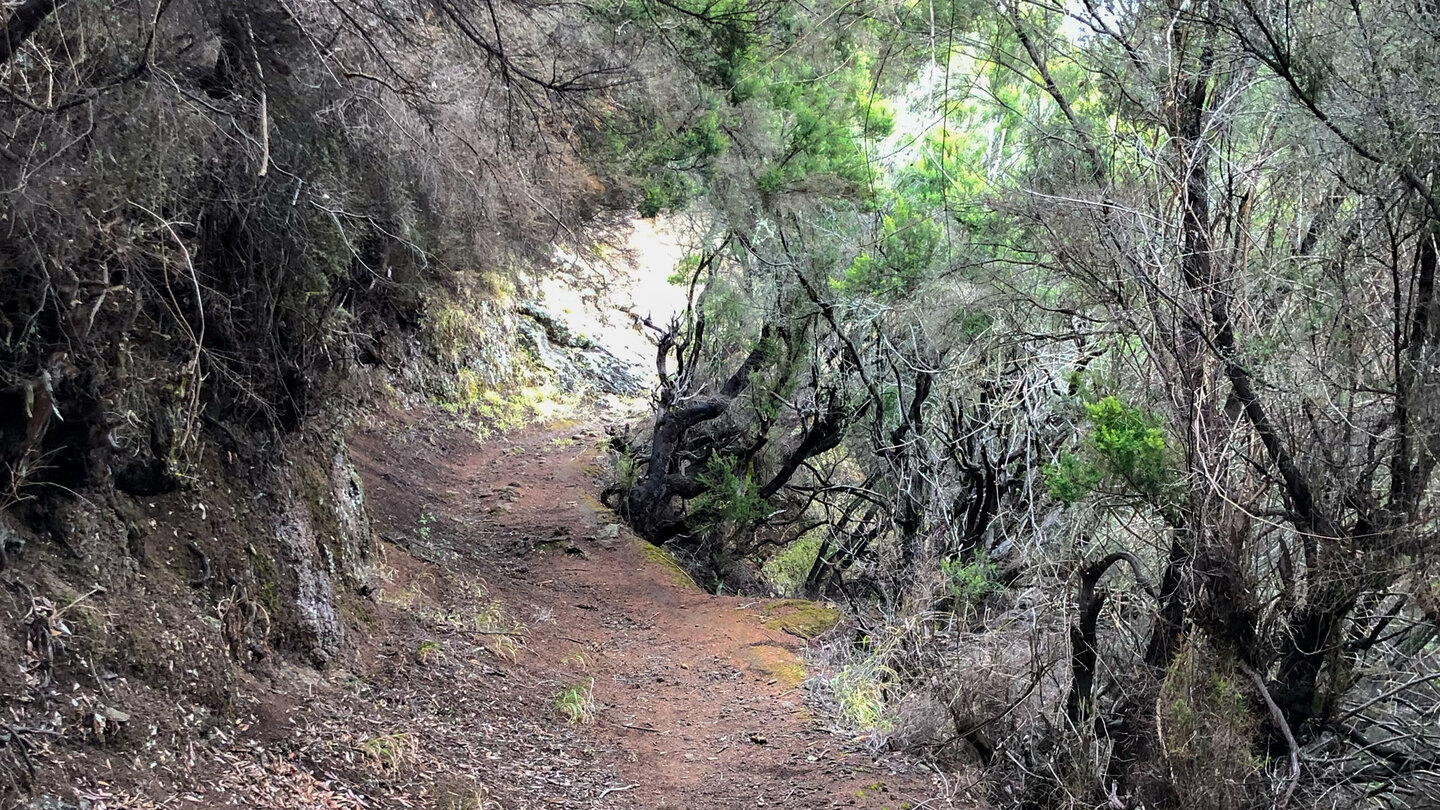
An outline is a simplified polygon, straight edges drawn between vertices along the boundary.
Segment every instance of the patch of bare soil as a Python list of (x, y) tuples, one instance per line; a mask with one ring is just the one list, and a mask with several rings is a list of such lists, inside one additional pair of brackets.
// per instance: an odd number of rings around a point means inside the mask
[(434, 413), (380, 422), (356, 432), (350, 444), (383, 547), (367, 597), (348, 605), (353, 654), (322, 672), (281, 662), (273, 678), (237, 683), (233, 720), (214, 726), (204, 740), (151, 738), (110, 753), (93, 751), (63, 766), (76, 782), (52, 808), (438, 808), (444, 810), (554, 808), (863, 808), (948, 807), (930, 770), (902, 756), (869, 754), (858, 741), (829, 730), (808, 704), (803, 655), (815, 614), (802, 603), (707, 595), (655, 550), (627, 533), (595, 499), (600, 427), (588, 425), (534, 429), (481, 444)]
[[(416, 750), (434, 750), (430, 739), (468, 738), (484, 749), (483, 762), (463, 762), (475, 751), (455, 750), (456, 765), (474, 772), (500, 807), (793, 808), (920, 806), (937, 793), (927, 770), (900, 757), (875, 757), (826, 730), (807, 705), (802, 664), (803, 634), (776, 619), (788, 606), (771, 600), (711, 596), (698, 590), (679, 571), (625, 530), (595, 500), (598, 427), (539, 429), (478, 446), (462, 435), (418, 426), (403, 442), (384, 426), (359, 434), (351, 445), (367, 485), (372, 512), (395, 548), (390, 559), (409, 557), (383, 601), (416, 587), (465, 614), (484, 613), (472, 627), (430, 628), (443, 647), (432, 664), (401, 661), (381, 691), (391, 703), (416, 705), (439, 700), (413, 728)], [(398, 651), (416, 649), (423, 639), (402, 636), (388, 643)], [(481, 604), (464, 610), (465, 597), (483, 581)], [(581, 706), (557, 705), (557, 696), (580, 697)], [(562, 714), (567, 708), (581, 715), (573, 725)], [(519, 636), (485, 636), (513, 629)]]

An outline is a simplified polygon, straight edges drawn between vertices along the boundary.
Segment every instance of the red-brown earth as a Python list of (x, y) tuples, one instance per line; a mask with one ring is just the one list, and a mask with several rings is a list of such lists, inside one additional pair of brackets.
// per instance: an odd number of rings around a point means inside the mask
[(599, 422), (538, 427), (482, 442), (439, 412), (380, 417), (351, 433), (350, 443), (379, 541), (369, 597), (348, 600), (350, 653), (322, 671), (281, 661), (269, 678), (246, 674), (234, 687), (232, 718), (213, 723), (201, 740), (160, 734), (114, 747), (37, 753), (41, 784), (67, 808), (464, 808), (891, 808), (948, 807), (941, 780), (923, 764), (898, 754), (875, 754), (858, 738), (832, 727), (806, 669), (807, 638), (825, 629), (833, 611), (805, 602), (713, 595), (700, 591), (670, 559), (631, 535), (596, 499), (603, 430)]

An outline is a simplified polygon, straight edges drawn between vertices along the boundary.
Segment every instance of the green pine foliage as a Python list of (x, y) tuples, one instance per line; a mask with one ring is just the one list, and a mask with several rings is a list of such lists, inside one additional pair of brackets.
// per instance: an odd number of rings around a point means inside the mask
[(1074, 504), (1107, 483), (1162, 507), (1174, 494), (1176, 467), (1166, 434), (1158, 418), (1112, 395), (1084, 405), (1084, 411), (1091, 428), (1078, 453), (1062, 453), (1055, 463), (1044, 468), (1043, 473), (1051, 496), (1066, 504)]
[(770, 513), (770, 505), (756, 493), (758, 488), (749, 469), (742, 468), (735, 457), (718, 456), (711, 459), (706, 468), (699, 476), (706, 489), (705, 493), (690, 502), (690, 509), (714, 530), (741, 528), (755, 525)]

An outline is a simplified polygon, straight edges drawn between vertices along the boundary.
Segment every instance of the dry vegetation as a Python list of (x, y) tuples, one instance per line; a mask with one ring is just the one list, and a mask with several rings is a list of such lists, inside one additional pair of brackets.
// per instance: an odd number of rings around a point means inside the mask
[[(606, 114), (605, 92), (626, 79), (624, 54), (563, 6), (527, 3), (140, 0), (8, 0), (0, 5), (0, 503), (0, 561), (5, 667), (23, 675), (0, 686), (0, 804), (49, 776), (37, 764), (57, 745), (192, 739), (239, 710), (241, 684), (282, 675), (291, 662), (326, 668), (353, 651), (352, 624), (376, 589), (377, 553), (363, 491), (340, 435), (361, 399), (467, 389), (472, 400), (527, 371), (525, 355), (497, 318), (467, 322), (454, 340), (507, 339), (510, 352), (466, 352), (467, 370), (435, 328), (459, 302), (478, 302), (511, 319), (505, 291), (559, 241), (574, 240), (610, 194), (623, 199), (626, 186), (581, 159)], [(403, 737), (380, 733), (356, 748), (380, 766), (413, 755)], [(157, 761), (166, 768), (176, 753), (161, 749)]]

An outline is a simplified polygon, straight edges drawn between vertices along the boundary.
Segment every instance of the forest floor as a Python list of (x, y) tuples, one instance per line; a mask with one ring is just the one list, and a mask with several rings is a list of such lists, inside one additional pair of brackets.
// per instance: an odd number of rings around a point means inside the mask
[(369, 666), (354, 701), (309, 714), (304, 738), (352, 736), (384, 774), (392, 794), (381, 803), (473, 807), (542, 808), (940, 807), (932, 772), (904, 756), (871, 754), (861, 740), (832, 729), (807, 697), (806, 641), (834, 620), (830, 608), (798, 601), (716, 596), (701, 591), (666, 556), (629, 534), (597, 500), (600, 424), (551, 426), (481, 443), (433, 415), (361, 430), (351, 441), (373, 517), (385, 541), (386, 576), (366, 643)]
[(347, 597), (349, 651), (321, 671), (277, 657), (268, 676), (245, 675), (232, 692), (232, 712), (200, 737), (157, 732), (116, 748), (85, 746), (43, 752), (39, 794), (26, 810), (194, 810), (235, 807), (275, 810), (368, 810), (380, 807), (455, 810), (605, 809), (866, 808), (950, 808), (945, 777), (906, 755), (873, 751), (866, 741), (835, 727), (814, 689), (824, 676), (806, 654), (813, 636), (834, 624), (833, 608), (803, 601), (710, 595), (698, 589), (670, 558), (627, 532), (599, 502), (602, 413), (591, 422), (534, 427), (482, 442), (443, 411), (425, 409), (377, 417), (349, 437), (378, 537), (367, 596)]

